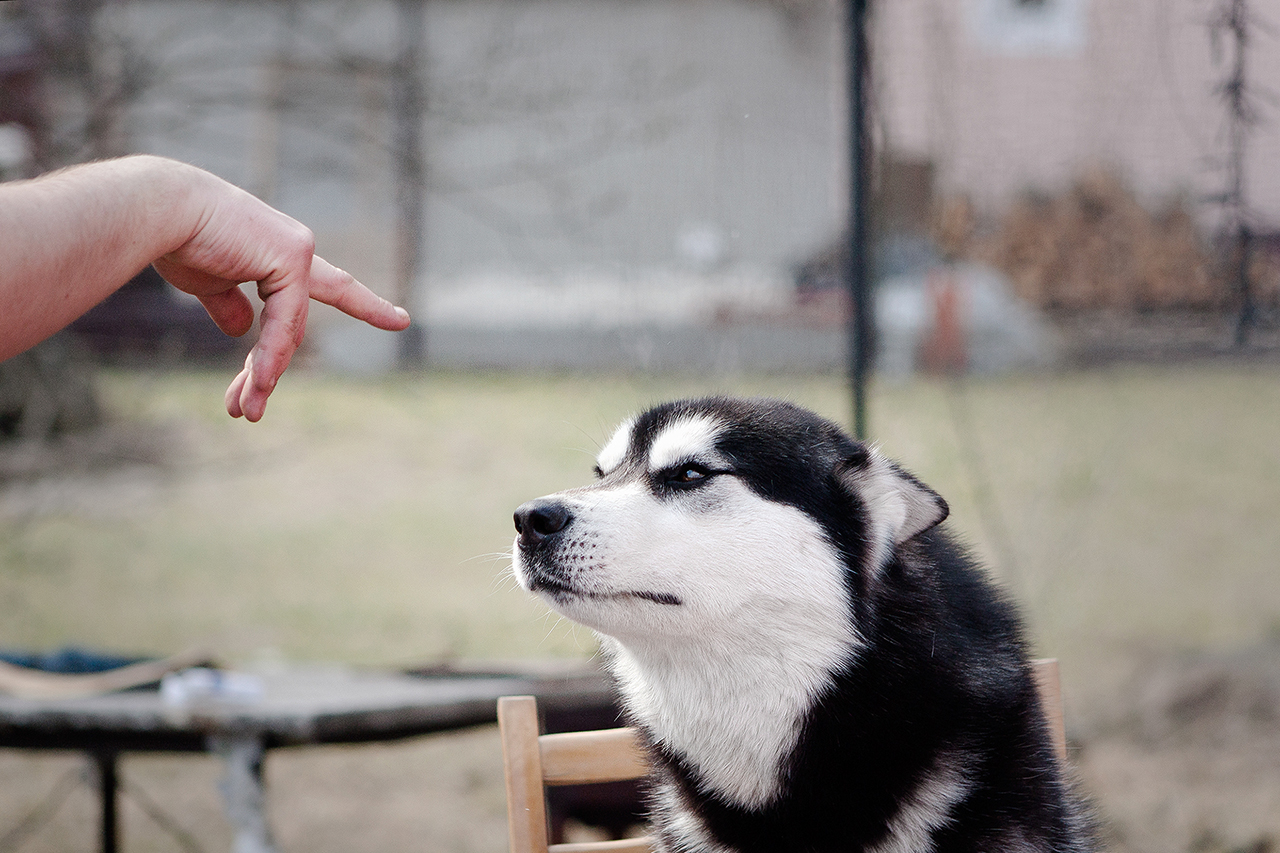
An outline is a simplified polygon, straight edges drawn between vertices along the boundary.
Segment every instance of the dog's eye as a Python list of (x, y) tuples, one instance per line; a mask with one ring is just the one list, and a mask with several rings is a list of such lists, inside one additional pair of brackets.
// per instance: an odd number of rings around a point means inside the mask
[(687, 464), (670, 469), (665, 479), (669, 485), (677, 487), (686, 487), (698, 485), (708, 479), (712, 472), (699, 465)]

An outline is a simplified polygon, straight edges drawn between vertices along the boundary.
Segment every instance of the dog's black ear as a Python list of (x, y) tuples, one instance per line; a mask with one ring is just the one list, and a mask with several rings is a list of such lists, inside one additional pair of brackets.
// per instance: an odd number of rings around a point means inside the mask
[(856, 495), (865, 507), (871, 522), (884, 539), (896, 545), (906, 541), (942, 522), (949, 515), (949, 506), (943, 498), (912, 475), (867, 445), (858, 445), (855, 451), (847, 456), (837, 471), (842, 484)]

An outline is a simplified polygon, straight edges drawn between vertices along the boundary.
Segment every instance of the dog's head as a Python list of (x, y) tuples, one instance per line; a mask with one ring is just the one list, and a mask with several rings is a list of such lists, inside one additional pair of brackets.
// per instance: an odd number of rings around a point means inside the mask
[(693, 640), (708, 633), (722, 637), (771, 624), (792, 631), (803, 625), (827, 625), (823, 634), (850, 630), (852, 604), (883, 567), (897, 545), (940, 522), (948, 512), (944, 500), (869, 447), (847, 437), (836, 425), (810, 412), (783, 402), (714, 397), (663, 404), (626, 421), (598, 454), (596, 483), (527, 502), (515, 512), (514, 572), (521, 586), (544, 597), (559, 613), (628, 644)]

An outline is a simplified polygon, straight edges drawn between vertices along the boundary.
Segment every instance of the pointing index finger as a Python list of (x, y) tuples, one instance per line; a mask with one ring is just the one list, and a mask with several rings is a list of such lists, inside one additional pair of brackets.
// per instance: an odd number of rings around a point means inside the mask
[(391, 331), (401, 331), (411, 323), (408, 313), (372, 291), (348, 273), (334, 266), (318, 256), (313, 256), (311, 265), (310, 286), (310, 297), (332, 306), (355, 318), (381, 329)]

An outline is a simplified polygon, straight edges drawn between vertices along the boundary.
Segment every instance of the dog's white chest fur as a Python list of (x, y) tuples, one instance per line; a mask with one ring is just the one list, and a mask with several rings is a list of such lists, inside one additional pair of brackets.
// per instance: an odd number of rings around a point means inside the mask
[[(691, 615), (691, 624), (703, 628), (677, 638), (628, 632), (625, 638), (607, 637), (606, 649), (630, 712), (649, 729), (657, 741), (692, 768), (705, 792), (750, 809), (768, 805), (779, 792), (783, 765), (797, 741), (806, 714), (833, 673), (853, 656), (857, 644), (847, 613), (847, 597), (834, 553), (815, 533), (813, 523), (796, 510), (774, 504), (753, 521), (772, 533), (765, 537), (737, 537), (743, 548), (740, 552), (728, 540), (725, 567), (756, 572), (756, 581), (741, 581), (719, 601), (722, 607)], [(767, 569), (769, 577), (761, 583), (760, 569)]]

